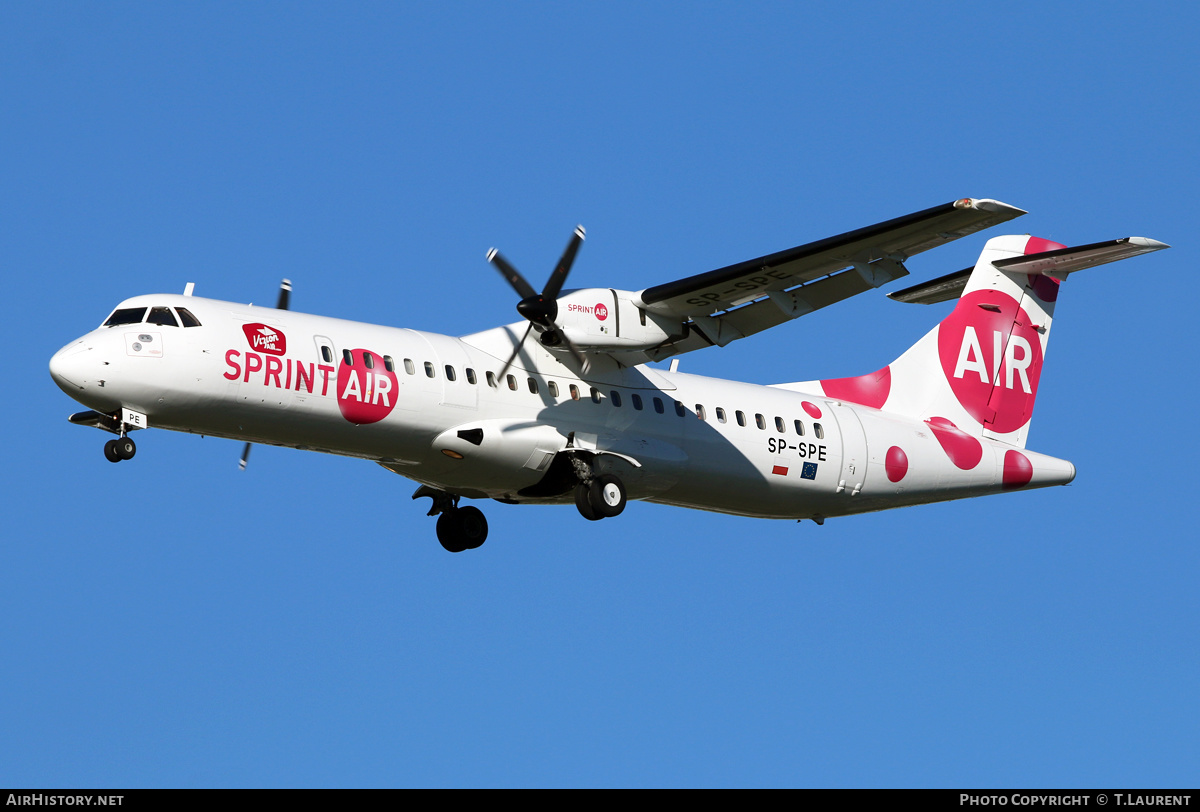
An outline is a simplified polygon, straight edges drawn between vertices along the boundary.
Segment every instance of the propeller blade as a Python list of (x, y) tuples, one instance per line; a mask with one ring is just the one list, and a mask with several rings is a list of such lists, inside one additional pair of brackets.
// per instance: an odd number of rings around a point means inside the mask
[(567, 338), (566, 334), (560, 330), (561, 338), (575, 359), (582, 367), (586, 368), (587, 364), (585, 358), (581, 352), (569, 338)]
[(288, 310), (289, 306), (291, 289), (291, 280), (284, 278), (281, 283), (276, 309), (283, 310)]
[(523, 299), (537, 297), (537, 293), (524, 278), (496, 249), (492, 247), (487, 254), (487, 260), (497, 267), (497, 268), (509, 283)]
[(563, 254), (554, 270), (550, 276), (542, 292), (542, 298), (553, 300), (557, 298), (565, 282), (579, 249), (585, 238), (585, 231), (582, 225), (577, 226), (565, 249)]
[(512, 353), (507, 360), (498, 375), (498, 381), (503, 378), (516, 359), (524, 343), (528, 337), (534, 326), (531, 321), (522, 337), (515, 345)]
[[(281, 282), (280, 289), (276, 305), (276, 309), (281, 310), (289, 310), (290, 296), (292, 285), (291, 280), (284, 278)], [(246, 470), (252, 444), (248, 441), (244, 446), (238, 465), (240, 471)]]

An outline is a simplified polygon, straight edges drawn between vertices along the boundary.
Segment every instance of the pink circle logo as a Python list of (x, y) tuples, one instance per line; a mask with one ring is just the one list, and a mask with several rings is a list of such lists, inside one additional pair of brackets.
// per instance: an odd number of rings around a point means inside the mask
[(1011, 296), (997, 290), (978, 290), (962, 298), (950, 316), (940, 324), (938, 336), (938, 349), (942, 369), (958, 401), (976, 421), (999, 433), (1011, 432), (1025, 425), (1031, 416), (1043, 362), (1040, 335), (1028, 315)]
[(336, 390), (338, 406), (344, 418), (354, 424), (367, 424), (377, 422), (385, 418), (393, 410), (399, 391), (398, 382), (394, 371), (387, 370), (384, 357), (364, 349), (350, 350), (351, 363), (347, 363), (344, 354), (338, 369)]
[(607, 319), (608, 315), (608, 308), (602, 303), (597, 303), (594, 308), (594, 314), (598, 320), (603, 321)]

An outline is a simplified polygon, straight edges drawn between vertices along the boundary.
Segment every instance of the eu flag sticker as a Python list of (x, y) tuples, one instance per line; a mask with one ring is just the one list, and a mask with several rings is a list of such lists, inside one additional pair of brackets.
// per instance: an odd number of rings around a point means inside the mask
[(807, 462), (802, 465), (801, 479), (815, 480), (818, 466), (817, 463)]

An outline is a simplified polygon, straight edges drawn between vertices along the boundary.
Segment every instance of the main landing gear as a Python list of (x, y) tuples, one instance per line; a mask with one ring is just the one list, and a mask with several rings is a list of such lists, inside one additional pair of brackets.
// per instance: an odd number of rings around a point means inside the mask
[(421, 486), (413, 495), (413, 499), (425, 496), (431, 497), (433, 503), (427, 515), (438, 515), (436, 530), (439, 542), (447, 551), (455, 553), (478, 548), (485, 542), (488, 534), (488, 524), (482, 511), (472, 506), (458, 507), (460, 497), (428, 486)]
[(626, 503), (626, 491), (620, 480), (611, 474), (607, 474), (579, 482), (575, 489), (575, 501), (577, 508), (583, 517), (592, 521), (619, 515), (624, 510)]

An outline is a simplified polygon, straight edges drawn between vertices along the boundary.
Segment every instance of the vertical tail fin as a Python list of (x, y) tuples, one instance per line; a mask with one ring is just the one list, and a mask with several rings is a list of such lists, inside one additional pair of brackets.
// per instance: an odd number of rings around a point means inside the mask
[(1060, 285), (1071, 272), (1168, 247), (1161, 242), (1135, 237), (1072, 248), (1030, 236), (1002, 236), (989, 240), (973, 269), (896, 293), (892, 298), (924, 303), (948, 300), (961, 290), (957, 305), (951, 314), (888, 367), (865, 376), (819, 381), (825, 395), (928, 421), (948, 421), (967, 433), (1024, 448), (1036, 397)]

